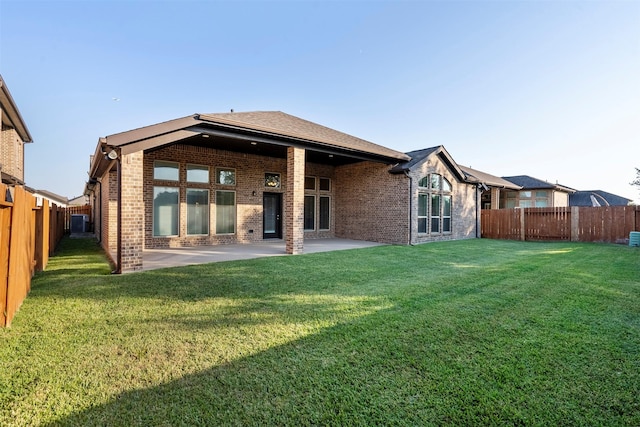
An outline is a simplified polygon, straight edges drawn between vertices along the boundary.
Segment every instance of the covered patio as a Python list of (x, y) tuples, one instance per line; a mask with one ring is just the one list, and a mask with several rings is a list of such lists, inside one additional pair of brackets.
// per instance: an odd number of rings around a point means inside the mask
[[(266, 240), (261, 242), (248, 244), (237, 244), (202, 246), (183, 248), (155, 249), (144, 249), (143, 254), (143, 271), (172, 267), (227, 261), (250, 259), (266, 257), (287, 255), (285, 240)], [(371, 247), (383, 245), (380, 243), (357, 240), (334, 238), (328, 239), (311, 239), (305, 241), (304, 254)]]

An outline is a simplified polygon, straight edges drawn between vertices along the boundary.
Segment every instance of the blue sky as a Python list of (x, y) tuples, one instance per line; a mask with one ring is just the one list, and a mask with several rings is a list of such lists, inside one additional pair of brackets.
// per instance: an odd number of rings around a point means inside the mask
[(499, 176), (526, 174), (581, 190), (600, 189), (640, 201), (639, 191), (630, 185), (640, 164), (640, 2), (636, 1), (413, 1), (289, 1), (58, 1), (0, 0), (0, 71), (35, 141), (26, 147), (26, 184), (70, 197), (82, 194), (90, 161), (99, 137), (195, 113), (279, 110), (404, 152), (443, 144), (457, 162)]

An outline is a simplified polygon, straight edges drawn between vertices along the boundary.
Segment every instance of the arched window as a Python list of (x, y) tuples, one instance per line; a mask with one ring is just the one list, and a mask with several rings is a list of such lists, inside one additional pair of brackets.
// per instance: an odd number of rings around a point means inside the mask
[(451, 233), (452, 229), (452, 222), (451, 218), (452, 212), (452, 185), (446, 178), (439, 174), (430, 174), (421, 178), (418, 182), (418, 234), (436, 234)]

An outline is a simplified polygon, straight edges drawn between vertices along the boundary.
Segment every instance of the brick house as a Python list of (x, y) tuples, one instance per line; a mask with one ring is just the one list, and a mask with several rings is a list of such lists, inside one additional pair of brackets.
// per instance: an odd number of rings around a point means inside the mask
[(0, 120), (1, 124), (0, 137), (0, 168), (1, 182), (10, 185), (17, 185), (24, 186), (24, 144), (32, 142), (32, 138), (20, 113), (1, 75), (0, 77)]
[(563, 185), (550, 183), (546, 181), (526, 175), (504, 177), (502, 178), (520, 187), (519, 191), (505, 191), (500, 194), (500, 208), (513, 208), (517, 207), (521, 208), (542, 207), (569, 207), (569, 196), (577, 191), (572, 188)]
[(143, 249), (258, 242), (267, 239), (284, 239), (287, 254), (303, 253), (305, 239), (346, 238), (394, 244), (411, 244), (437, 240), (471, 238), (479, 236), (479, 191), (477, 182), (468, 178), (442, 146), (405, 154), (281, 112), (247, 112), (243, 113), (197, 114), (101, 138), (92, 159), (85, 193), (93, 206), (96, 237), (111, 256), (119, 272), (141, 270)]

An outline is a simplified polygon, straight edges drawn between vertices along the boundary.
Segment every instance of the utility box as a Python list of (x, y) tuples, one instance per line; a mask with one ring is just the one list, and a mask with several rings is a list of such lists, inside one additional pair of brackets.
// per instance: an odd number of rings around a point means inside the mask
[(629, 241), (629, 246), (631, 246), (640, 247), (640, 232), (635, 231), (631, 231), (633, 232), (630, 232)]
[(70, 233), (84, 233), (88, 231), (88, 215), (84, 214), (71, 214), (71, 226)]

